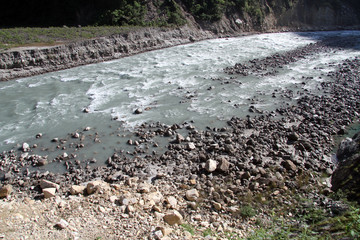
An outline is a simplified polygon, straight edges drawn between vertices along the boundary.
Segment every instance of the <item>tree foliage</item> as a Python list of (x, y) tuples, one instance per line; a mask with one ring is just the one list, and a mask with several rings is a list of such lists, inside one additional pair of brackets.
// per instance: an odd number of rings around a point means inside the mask
[[(329, 5), (335, 8), (341, 3), (345, 2), (357, 10), (360, 10), (360, 0), (50, 0), (29, 0), (25, 1), (15, 0), (10, 1), (4, 1), (0, 9), (0, 28), (15, 27), (38, 27), (61, 26), (65, 25), (69, 26), (108, 25), (122, 26), (127, 25), (183, 25), (186, 21), (181, 9), (193, 15), (197, 21), (201, 21), (212, 22), (220, 20), (224, 15), (228, 14), (237, 13), (241, 15), (247, 14), (254, 19), (261, 22), (263, 18), (268, 12), (270, 7), (275, 14), (280, 14), (293, 6), (296, 2), (303, 1), (309, 4), (314, 4), (318, 6)], [(158, 12), (158, 16), (151, 18), (146, 17), (150, 6), (155, 6)]]

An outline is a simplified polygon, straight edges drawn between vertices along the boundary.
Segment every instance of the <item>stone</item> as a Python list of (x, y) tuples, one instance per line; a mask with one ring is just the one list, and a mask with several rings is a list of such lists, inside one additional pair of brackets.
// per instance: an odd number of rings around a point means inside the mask
[(247, 171), (245, 172), (241, 175), (241, 179), (250, 179), (251, 175), (250, 172)]
[(196, 185), (197, 181), (196, 183), (196, 179), (190, 179), (189, 182), (189, 184), (194, 185)]
[(157, 239), (162, 239), (164, 237), (162, 231), (160, 230), (155, 230), (157, 231), (153, 232), (153, 234), (156, 240)]
[(90, 131), (91, 129), (91, 127), (88, 127), (84, 128), (84, 131)]
[(222, 205), (220, 203), (216, 202), (214, 202), (213, 205), (216, 210), (220, 211), (222, 209)]
[(156, 219), (159, 220), (163, 219), (165, 215), (166, 214), (160, 213), (162, 212), (155, 211), (154, 214)]
[(125, 213), (129, 214), (135, 212), (135, 208), (133, 206), (129, 205), (127, 205), (125, 211)]
[(42, 133), (38, 133), (38, 135), (37, 133), (35, 137), (38, 138), (40, 138), (44, 135)]
[(351, 138), (347, 138), (343, 140), (342, 140), (336, 153), (337, 160), (340, 162), (344, 161), (343, 160), (348, 158), (356, 153), (360, 152), (360, 132), (359, 132), (356, 134)]
[(109, 199), (109, 201), (112, 203), (114, 203), (120, 199), (118, 197), (113, 195), (114, 196), (110, 196)]
[(172, 211), (166, 213), (164, 217), (163, 216), (164, 221), (170, 225), (174, 225), (176, 224), (181, 225), (183, 221), (183, 218), (181, 214), (176, 210), (172, 210)]
[(202, 221), (202, 219), (203, 219), (201, 214), (198, 214), (196, 215), (192, 218), (196, 221)]
[(280, 181), (283, 181), (284, 179), (284, 178), (280, 172), (276, 172), (275, 175), (276, 179)]
[(48, 164), (48, 162), (46, 158), (40, 158), (37, 162), (37, 164), (35, 165), (40, 166), (44, 166)]
[(330, 176), (331, 175), (333, 174), (333, 170), (330, 168), (326, 168), (325, 173), (326, 171), (326, 174)]
[(196, 149), (196, 148), (195, 144), (193, 142), (189, 142), (188, 144), (187, 142), (187, 150), (191, 150), (189, 151), (194, 150)]
[(161, 213), (162, 211), (162, 209), (158, 206), (155, 205), (151, 208), (156, 212), (157, 212)]
[(161, 192), (154, 192), (147, 194), (148, 195), (144, 198), (147, 199), (148, 201), (152, 201), (156, 204), (160, 203), (163, 198), (163, 194), (162, 196)]
[(148, 193), (150, 192), (150, 188), (149, 184), (145, 183), (140, 183), (137, 188), (137, 191), (141, 193)]
[(181, 134), (177, 134), (176, 137), (176, 142), (180, 144), (180, 143), (184, 141), (185, 139)]
[(242, 25), (243, 23), (244, 22), (240, 19), (236, 19), (235, 22), (237, 25)]
[(160, 230), (162, 232), (163, 236), (168, 236), (166, 235), (172, 234), (170, 233), (174, 230), (173, 229), (162, 226), (159, 226), (154, 230), (158, 231)]
[(227, 172), (229, 170), (230, 164), (228, 160), (224, 158), (221, 158), (218, 167), (217, 165), (217, 169), (223, 172)]
[(287, 161), (283, 161), (282, 164), (285, 169), (289, 171), (294, 171), (294, 173), (297, 169), (296, 165), (290, 160), (285, 160)]
[(199, 192), (195, 189), (191, 189), (187, 191), (186, 192), (186, 199), (190, 201), (196, 201), (199, 197)]
[(72, 185), (70, 189), (70, 191), (71, 195), (75, 195), (84, 194), (86, 187), (87, 186), (73, 185)]
[(39, 184), (41, 188), (41, 189), (50, 188), (56, 188), (54, 189), (59, 190), (60, 186), (61, 185), (52, 182), (45, 179), (41, 179)]
[(354, 135), (351, 141), (349, 139), (350, 144), (343, 146), (343, 149), (339, 149), (337, 153), (338, 157), (340, 160), (339, 164), (335, 170), (332, 175), (331, 182), (332, 187), (330, 188), (335, 192), (340, 190), (346, 195), (349, 200), (354, 200), (360, 203), (360, 177), (359, 179), (360, 171), (360, 131)]
[(79, 138), (80, 136), (81, 135), (77, 132), (76, 132), (72, 134), (72, 137), (75, 138)]
[(287, 136), (287, 137), (289, 141), (297, 141), (299, 139), (299, 135), (297, 133), (293, 132), (291, 133)]
[(89, 195), (94, 193), (97, 192), (110, 190), (110, 186), (108, 185), (109, 184), (100, 180), (94, 180), (96, 181), (89, 182), (86, 187), (86, 191)]
[(140, 108), (138, 108), (133, 112), (136, 114), (142, 114), (143, 112), (144, 111)]
[(205, 167), (206, 171), (210, 172), (214, 172), (216, 170), (217, 166), (217, 162), (215, 160), (211, 159), (210, 159), (206, 161)]
[(27, 152), (30, 151), (30, 147), (28, 143), (24, 142), (22, 145), (22, 150), (23, 152)]
[(64, 159), (67, 159), (69, 156), (65, 151), (62, 155), (63, 160)]
[(235, 206), (232, 206), (228, 208), (229, 212), (233, 213), (234, 214), (239, 212), (239, 208)]
[(42, 190), (45, 198), (52, 198), (56, 196), (56, 188), (45, 188)]
[(5, 198), (9, 196), (13, 191), (13, 189), (11, 185), (6, 185), (0, 188), (0, 198)]
[(66, 220), (62, 219), (57, 223), (56, 223), (54, 227), (61, 230), (64, 229), (66, 229), (69, 225), (69, 224)]
[(166, 199), (167, 204), (168, 202), (169, 208), (176, 209), (177, 207), (177, 200), (176, 198), (172, 196), (168, 196)]

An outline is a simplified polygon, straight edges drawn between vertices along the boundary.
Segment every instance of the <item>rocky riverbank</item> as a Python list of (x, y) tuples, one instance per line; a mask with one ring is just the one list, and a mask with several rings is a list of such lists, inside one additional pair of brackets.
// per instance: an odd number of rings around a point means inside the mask
[[(320, 84), (322, 95), (316, 95), (307, 91), (298, 99), (296, 105), (282, 107), (271, 113), (260, 113), (255, 116), (242, 119), (235, 117), (229, 120), (227, 126), (219, 129), (209, 126), (206, 131), (198, 130), (190, 123), (167, 125), (159, 123), (144, 124), (137, 129), (131, 139), (125, 139), (134, 151), (117, 151), (108, 159), (105, 166), (94, 167), (73, 156), (61, 156), (57, 159), (48, 159), (44, 156), (33, 155), (34, 143), (20, 144), (20, 149), (3, 152), (0, 156), (0, 164), (3, 174), (1, 194), (4, 198), (1, 207), (3, 212), (13, 209), (26, 209), (24, 213), (19, 212), (1, 217), (3, 222), (26, 223), (21, 231), (12, 232), (13, 226), (3, 225), (3, 237), (8, 238), (30, 235), (31, 228), (36, 227), (32, 233), (57, 239), (66, 237), (92, 239), (99, 237), (106, 239), (122, 238), (181, 239), (195, 237), (200, 238), (206, 235), (223, 238), (229, 235), (243, 237), (260, 225), (267, 226), (273, 221), (270, 210), (274, 209), (301, 231), (304, 227), (298, 217), (311, 210), (315, 206), (324, 211), (329, 217), (345, 210), (347, 206), (328, 197), (331, 192), (329, 178), (337, 166), (331, 157), (334, 147), (333, 136), (345, 134), (347, 127), (358, 122), (360, 108), (359, 77), (360, 58), (353, 58), (337, 64), (337, 70), (328, 74), (329, 79)], [(351, 41), (340, 46), (331, 42), (314, 44), (298, 50), (250, 61), (253, 65), (247, 73), (262, 76), (269, 72), (275, 75), (277, 69), (290, 61), (296, 61), (310, 54), (335, 51), (342, 47), (351, 47)], [(85, 127), (83, 132), (72, 133), (68, 139), (52, 139), (59, 148), (83, 148), (82, 141), (87, 136)], [(32, 170), (31, 165), (40, 166), (56, 160), (67, 167), (67, 171), (63, 174)], [(166, 140), (166, 152), (156, 153), (159, 138)], [(237, 64), (231, 74), (242, 74), (245, 68)], [(34, 208), (37, 216), (31, 215)], [(32, 218), (38, 219), (34, 225)]]

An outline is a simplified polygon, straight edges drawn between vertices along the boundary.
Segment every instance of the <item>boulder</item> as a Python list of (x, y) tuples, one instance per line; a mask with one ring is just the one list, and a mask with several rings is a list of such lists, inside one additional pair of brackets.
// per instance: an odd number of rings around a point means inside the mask
[(30, 147), (28, 143), (26, 143), (26, 142), (22, 144), (22, 151), (25, 152), (26, 152), (30, 151)]
[(146, 183), (140, 183), (137, 188), (137, 191), (141, 193), (149, 193), (150, 191), (150, 185)]
[(0, 198), (5, 198), (9, 196), (13, 191), (13, 189), (11, 185), (6, 185), (0, 188)]
[(52, 198), (56, 196), (56, 188), (46, 188), (42, 190), (45, 198)]
[(76, 132), (72, 134), (72, 137), (75, 138), (79, 138), (80, 136), (81, 135), (77, 132)]
[(59, 190), (60, 186), (60, 185), (57, 184), (47, 180), (43, 179), (41, 179), (39, 184), (41, 188), (41, 189), (50, 188), (56, 188), (54, 189)]
[(217, 169), (223, 172), (227, 172), (229, 170), (230, 164), (228, 160), (226, 158), (222, 157), (219, 162), (219, 166), (218, 164)]
[(56, 223), (54, 227), (60, 230), (65, 229), (69, 226), (69, 224), (66, 220), (62, 219), (57, 223)]
[(169, 225), (173, 225), (178, 224), (178, 225), (182, 224), (183, 220), (183, 218), (182, 216), (178, 211), (174, 210), (172, 211), (171, 211), (165, 214), (164, 218), (163, 218), (165, 222), (169, 224)]
[(199, 192), (195, 189), (191, 189), (187, 191), (186, 192), (186, 199), (190, 201), (195, 201), (197, 200), (199, 196)]
[(348, 144), (341, 143), (339, 149), (337, 153), (337, 157), (340, 161), (339, 164), (333, 173), (331, 181), (332, 187), (331, 189), (334, 191), (342, 190), (347, 196), (349, 200), (355, 200), (360, 203), (360, 148), (360, 131), (350, 141), (349, 139), (345, 140)]
[(73, 195), (75, 195), (84, 194), (85, 190), (88, 187), (84, 186), (76, 185), (72, 185), (70, 189), (70, 193)]
[(162, 233), (164, 237), (165, 236), (169, 235), (172, 231), (172, 229), (170, 228), (168, 228), (161, 226), (158, 227), (157, 226), (155, 230), (158, 231), (159, 229)]
[(187, 145), (187, 149), (191, 151), (191, 150), (195, 150), (196, 148), (195, 144), (193, 142), (189, 142)]
[(109, 184), (100, 180), (94, 180), (96, 181), (89, 182), (86, 187), (87, 194), (94, 194), (92, 193), (103, 191), (110, 190), (110, 188)]
[(138, 108), (133, 112), (136, 114), (142, 114), (143, 112), (144, 111), (140, 108)]
[(162, 192), (150, 192), (152, 193), (148, 193), (145, 197), (144, 195), (144, 199), (145, 199), (150, 202), (152, 202), (156, 204), (160, 203), (162, 201), (163, 197), (164, 196), (160, 193)]
[(215, 160), (211, 159), (210, 159), (206, 161), (205, 167), (206, 171), (211, 172), (215, 171), (217, 167), (217, 162)]
[(285, 160), (287, 161), (283, 161), (282, 164), (285, 169), (289, 171), (294, 171), (294, 173), (297, 169), (296, 165), (290, 160)]
[(177, 134), (176, 137), (176, 142), (180, 144), (181, 142), (185, 141), (185, 139), (181, 134)]
[(36, 165), (39, 166), (44, 166), (48, 164), (47, 158), (41, 158), (37, 161)]
[(338, 161), (340, 162), (356, 153), (360, 152), (360, 132), (359, 132), (356, 134), (351, 138), (347, 138), (341, 141), (341, 142), (337, 151), (336, 156)]
[(168, 196), (166, 199), (166, 201), (168, 204), (169, 208), (176, 209), (177, 207), (177, 200), (176, 198), (172, 196)]
[(214, 202), (213, 205), (216, 210), (220, 211), (222, 209), (222, 205), (220, 203), (216, 202)]

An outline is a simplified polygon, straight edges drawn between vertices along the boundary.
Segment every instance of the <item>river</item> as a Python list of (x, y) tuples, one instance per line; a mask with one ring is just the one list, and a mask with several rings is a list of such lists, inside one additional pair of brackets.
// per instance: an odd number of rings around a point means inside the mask
[[(249, 114), (248, 107), (253, 106), (262, 111), (270, 112), (283, 105), (295, 102), (298, 97), (295, 93), (292, 99), (273, 97), (273, 93), (279, 93), (287, 89), (316, 92), (319, 84), (323, 81), (327, 81), (326, 73), (333, 70), (342, 60), (360, 55), (360, 32), (356, 31), (342, 31), (340, 32), (283, 33), (260, 34), (236, 38), (226, 38), (210, 40), (153, 51), (113, 61), (83, 66), (61, 71), (0, 83), (0, 152), (16, 147), (20, 147), (23, 142), (36, 143), (39, 151), (47, 151), (50, 157), (54, 157), (66, 151), (71, 154), (70, 149), (57, 149), (55, 144), (50, 144), (50, 140), (56, 137), (65, 138), (71, 133), (83, 131), (84, 127), (91, 127), (90, 134), (99, 136), (102, 144), (89, 143), (87, 148), (77, 153), (84, 158), (92, 158), (101, 159), (100, 164), (117, 149), (127, 149), (126, 140), (131, 137), (131, 129), (145, 122), (160, 122), (167, 124), (190, 122), (199, 129), (203, 129), (207, 126), (214, 127), (224, 126), (232, 116), (243, 117)], [(359, 38), (357, 47), (334, 52), (312, 55), (283, 67), (275, 76), (258, 77), (254, 76), (231, 76), (224, 73), (224, 68), (256, 58), (263, 58), (271, 55), (295, 49), (320, 40), (325, 37), (332, 36), (341, 37), (351, 35)], [(143, 109), (143, 114), (133, 114), (137, 108)], [(42, 139), (34, 139), (37, 133), (43, 133)], [(88, 113), (82, 112), (86, 108)]]

